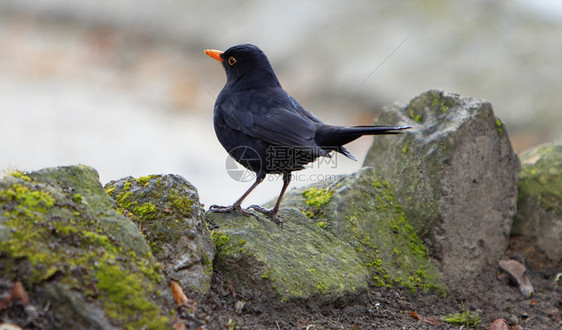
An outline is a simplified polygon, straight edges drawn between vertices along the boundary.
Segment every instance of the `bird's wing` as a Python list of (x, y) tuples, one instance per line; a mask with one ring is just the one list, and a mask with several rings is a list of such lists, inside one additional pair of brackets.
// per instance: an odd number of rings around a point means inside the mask
[(231, 102), (224, 102), (221, 109), (227, 125), (231, 128), (242, 132), (252, 137), (256, 137), (274, 145), (317, 148), (314, 138), (316, 133), (317, 119), (305, 110), (285, 92), (281, 89), (272, 89), (268, 90), (250, 91), (239, 92), (231, 98)]

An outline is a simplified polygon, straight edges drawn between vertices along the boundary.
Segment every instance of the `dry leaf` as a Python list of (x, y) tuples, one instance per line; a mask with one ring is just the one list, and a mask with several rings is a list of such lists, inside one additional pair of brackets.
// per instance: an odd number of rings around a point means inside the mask
[(12, 294), (13, 298), (17, 299), (24, 303), (25, 304), (29, 304), (29, 298), (26, 291), (21, 282), (20, 280), (16, 281), (12, 290)]
[(236, 292), (233, 285), (231, 281), (229, 279), (228, 284), (229, 288), (232, 294), (233, 299), (236, 300)]
[(493, 322), (492, 322), (488, 328), (488, 330), (509, 330), (509, 327), (507, 322), (505, 319), (499, 318), (501, 319), (497, 319)]
[(171, 290), (175, 301), (177, 306), (185, 305), (187, 303), (188, 299), (180, 285), (175, 281), (171, 281)]
[(534, 288), (531, 282), (526, 273), (526, 267), (522, 264), (515, 260), (501, 260), (498, 264), (501, 270), (508, 274), (512, 281), (516, 283), (519, 287), (521, 294), (527, 299), (531, 297), (534, 292)]
[(438, 326), (442, 323), (438, 320), (430, 318), (421, 317), (416, 313), (412, 311), (413, 312), (409, 312), (409, 313), (413, 318), (422, 322)]

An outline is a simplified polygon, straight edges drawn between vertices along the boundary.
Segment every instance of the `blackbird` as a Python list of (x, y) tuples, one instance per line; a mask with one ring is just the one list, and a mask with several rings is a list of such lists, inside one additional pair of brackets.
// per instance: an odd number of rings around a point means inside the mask
[(218, 139), (230, 156), (246, 168), (256, 173), (256, 180), (248, 190), (231, 206), (211, 205), (210, 211), (225, 213), (237, 210), (245, 216), (250, 214), (240, 206), (244, 199), (263, 181), (267, 174), (282, 174), (283, 186), (276, 203), (272, 210), (256, 205), (248, 207), (267, 215), (276, 223), (282, 223), (277, 216), (282, 198), (291, 180), (291, 172), (303, 169), (305, 165), (320, 157), (330, 157), (332, 151), (341, 153), (351, 159), (356, 159), (342, 146), (364, 135), (397, 134), (410, 126), (355, 126), (351, 127), (327, 125), (305, 109), (283, 89), (266, 55), (256, 46), (249, 44), (235, 45), (224, 52), (210, 49), (203, 51), (209, 56), (221, 62), (226, 72), (226, 84), (218, 96), (214, 108), (214, 128)]

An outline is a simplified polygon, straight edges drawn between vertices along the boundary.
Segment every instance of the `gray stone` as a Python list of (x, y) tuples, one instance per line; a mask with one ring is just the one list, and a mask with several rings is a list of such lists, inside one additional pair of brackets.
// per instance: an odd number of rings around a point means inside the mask
[(165, 328), (169, 321), (163, 297), (156, 290), (162, 275), (157, 264), (150, 254), (150, 249), (134, 223), (118, 212), (114, 202), (106, 193), (100, 183), (97, 172), (89, 167), (80, 165), (50, 168), (28, 173), (13, 171), (0, 180), (0, 229), (2, 237), (0, 244), (0, 279), (16, 278), (22, 282), (27, 291), (33, 293), (33, 301), (38, 306), (50, 306), (48, 319), (55, 323), (44, 326), (51, 328), (107, 329), (120, 328)]
[(368, 272), (351, 247), (341, 242), (330, 233), (321, 228), (297, 210), (284, 208), (278, 213), (285, 222), (282, 228), (261, 214), (255, 216), (245, 217), (236, 213), (226, 214), (207, 212), (207, 220), (218, 226), (211, 232), (216, 246), (215, 269), (223, 278), (227, 278), (242, 296), (251, 297), (257, 301), (277, 302), (313, 298), (317, 300), (329, 301), (349, 295), (365, 293), (368, 288)]
[(413, 227), (407, 220), (400, 204), (394, 194), (391, 186), (378, 170), (366, 167), (354, 173), (342, 176), (337, 180), (329, 182), (319, 182), (310, 186), (290, 191), (284, 199), (282, 207), (293, 207), (298, 209), (318, 225), (334, 235), (345, 244), (352, 246), (369, 271), (374, 285), (383, 286), (401, 285), (412, 290), (433, 288), (439, 290), (445, 289), (433, 265), (428, 261), (425, 247)]
[(526, 267), (522, 264), (515, 260), (501, 260), (498, 264), (501, 270), (508, 274), (512, 282), (514, 282), (519, 288), (522, 295), (527, 299), (531, 297), (534, 292), (534, 288), (531, 282), (526, 273)]
[(203, 216), (204, 212), (199, 202), (199, 198), (196, 188), (181, 176), (175, 175), (151, 175), (135, 179), (131, 177), (109, 182), (105, 188), (115, 199), (120, 207), (129, 212), (133, 221), (137, 223), (149, 244), (156, 259), (164, 265), (164, 271), (167, 277), (176, 279), (182, 287), (191, 289), (199, 293), (205, 293), (209, 290), (212, 271), (212, 261), (214, 257), (214, 245), (212, 241)]
[(505, 127), (499, 118), (495, 117), (490, 102), (436, 90), (430, 90), (413, 99), (409, 104), (397, 104), (386, 108), (376, 122), (382, 125), (411, 125), (413, 129), (400, 136), (376, 136), (364, 164), (378, 168), (393, 188), (409, 221), (430, 247), (431, 254), (438, 262), (450, 285), (464, 285), (463, 280), (473, 279), (488, 265), (495, 265), (505, 251), (516, 207), (519, 161), (511, 146)]
[(521, 154), (522, 167), (519, 176), (518, 210), (514, 222), (512, 232), (513, 249), (523, 253), (527, 262), (540, 268), (559, 268), (562, 258), (562, 140), (536, 147)]
[(217, 249), (215, 261), (215, 271), (230, 282), (245, 297), (251, 296), (258, 300), (283, 301), (302, 299), (311, 299), (315, 302), (325, 302), (344, 297), (355, 297), (362, 294), (372, 285), (387, 287), (401, 285), (412, 291), (434, 289), (443, 292), (446, 288), (441, 281), (435, 268), (428, 259), (423, 245), (412, 226), (408, 224), (400, 205), (396, 200), (388, 183), (373, 168), (366, 168), (331, 182), (322, 182), (288, 192), (281, 206), (279, 218), (284, 221), (283, 227), (273, 223), (266, 217), (258, 213), (249, 217), (233, 214), (206, 213), (207, 219), (217, 227), (211, 232)]

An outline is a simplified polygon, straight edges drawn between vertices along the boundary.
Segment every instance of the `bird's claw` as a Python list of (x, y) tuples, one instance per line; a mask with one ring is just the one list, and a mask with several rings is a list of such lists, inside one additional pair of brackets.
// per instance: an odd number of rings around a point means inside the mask
[(241, 208), (241, 206), (236, 204), (232, 204), (234, 205), (228, 206), (211, 205), (209, 209), (210, 212), (223, 213), (228, 213), (233, 211), (237, 211), (244, 216), (249, 216), (252, 214)]
[(226, 206), (212, 205), (208, 208), (210, 212), (223, 213), (228, 213), (234, 211), (238, 212), (244, 216), (252, 216), (256, 217), (259, 221), (259, 217), (255, 214), (251, 213), (246, 210), (252, 209), (261, 213), (267, 216), (275, 223), (279, 225), (283, 226), (283, 221), (277, 217), (277, 212), (274, 212), (274, 209), (267, 209), (258, 205), (252, 205), (245, 210), (239, 205), (234, 204), (230, 206)]
[(252, 205), (248, 207), (248, 209), (252, 209), (261, 213), (271, 218), (272, 222), (273, 222), (282, 226), (283, 225), (283, 221), (278, 218), (276, 210), (272, 209), (268, 209), (258, 205)]

